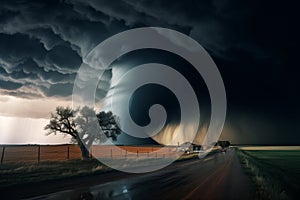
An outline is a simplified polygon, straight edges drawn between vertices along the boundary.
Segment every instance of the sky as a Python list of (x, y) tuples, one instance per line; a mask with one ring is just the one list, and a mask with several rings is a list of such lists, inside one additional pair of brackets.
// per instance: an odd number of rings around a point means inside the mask
[[(72, 106), (72, 91), (77, 72), (88, 53), (98, 44), (113, 35), (133, 28), (154, 26), (173, 29), (189, 36), (201, 44), (214, 60), (222, 76), (226, 90), (227, 100), (227, 116), (221, 139), (225, 139), (237, 144), (300, 144), (299, 114), (300, 108), (298, 104), (300, 100), (298, 70), (299, 35), (297, 6), (291, 2), (250, 0), (241, 1), (231, 0), (194, 1), (190, 0), (185, 1), (175, 0), (171, 1), (127, 0), (114, 1), (102, 0), (30, 1), (2, 0), (0, 7), (0, 137), (0, 144), (9, 143), (13, 144), (42, 143), (67, 143), (69, 138), (58, 135), (46, 137), (43, 129), (56, 106)], [(147, 49), (128, 53), (112, 64), (105, 72), (98, 86), (96, 94), (98, 110), (104, 105), (116, 83), (117, 78), (137, 65), (149, 62), (157, 62), (172, 66), (187, 78), (196, 92), (204, 118), (199, 129), (199, 141), (208, 123), (207, 119), (210, 114), (210, 103), (206, 87), (201, 77), (196, 77), (189, 63), (175, 55), (162, 51)], [(140, 89), (134, 96), (131, 107), (131, 113), (137, 124), (146, 125), (149, 120), (146, 114), (150, 104), (157, 103), (163, 104), (168, 112), (168, 123), (163, 132), (154, 137), (156, 141), (167, 144), (178, 124), (178, 103), (171, 92), (155, 84)], [(184, 135), (180, 140), (184, 143)], [(122, 92), (115, 95), (122, 96)]]

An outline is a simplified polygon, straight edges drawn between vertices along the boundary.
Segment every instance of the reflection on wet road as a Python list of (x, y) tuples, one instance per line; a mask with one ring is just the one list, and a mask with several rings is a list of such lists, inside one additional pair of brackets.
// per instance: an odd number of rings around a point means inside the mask
[(251, 187), (250, 181), (244, 174), (234, 150), (228, 150), (227, 153), (217, 153), (200, 160), (183, 161), (158, 171), (131, 178), (123, 179), (87, 188), (75, 188), (72, 190), (63, 191), (33, 198), (31, 199), (250, 199)]

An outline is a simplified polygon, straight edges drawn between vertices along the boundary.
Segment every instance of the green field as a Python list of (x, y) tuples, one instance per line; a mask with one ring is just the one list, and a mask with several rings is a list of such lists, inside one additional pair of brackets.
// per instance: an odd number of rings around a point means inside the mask
[(288, 174), (292, 174), (295, 179), (299, 181), (299, 185), (300, 183), (300, 151), (291, 151), (287, 150), (289, 151), (248, 151), (248, 152), (251, 156), (255, 157), (259, 160), (261, 160), (271, 165), (275, 166)]
[(251, 148), (247, 147), (248, 148), (240, 148), (239, 155), (244, 166), (252, 178), (257, 187), (257, 193), (256, 197), (265, 199), (297, 199), (300, 193), (300, 152), (299, 148), (292, 148), (288, 147), (274, 148), (267, 147), (265, 148), (261, 147), (259, 148), (255, 147)]

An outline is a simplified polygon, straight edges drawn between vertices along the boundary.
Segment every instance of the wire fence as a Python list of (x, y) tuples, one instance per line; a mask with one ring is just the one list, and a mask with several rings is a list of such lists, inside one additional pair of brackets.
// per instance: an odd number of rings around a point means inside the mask
[[(15, 163), (19, 162), (30, 163), (38, 163), (44, 161), (64, 161), (74, 159), (81, 159), (81, 151), (78, 145), (72, 144), (66, 144), (64, 145), (0, 145), (1, 165), (5, 163)], [(93, 145), (90, 150), (92, 156), (98, 158), (98, 157), (107, 158), (144, 158), (142, 157), (159, 158), (174, 157), (178, 155), (177, 148), (172, 146), (163, 148), (160, 146), (119, 146), (116, 149), (115, 146), (103, 145)]]

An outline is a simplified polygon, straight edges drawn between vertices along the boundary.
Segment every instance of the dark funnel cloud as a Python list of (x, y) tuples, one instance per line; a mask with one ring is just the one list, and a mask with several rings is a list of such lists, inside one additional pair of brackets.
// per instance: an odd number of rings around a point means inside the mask
[[(2, 0), (0, 7), (0, 94), (29, 99), (49, 98), (58, 99), (70, 99), (76, 74), (86, 55), (98, 44), (107, 38), (122, 31), (137, 27), (156, 26), (174, 29), (188, 35), (200, 43), (210, 54), (219, 68), (226, 88), (228, 103), (228, 116), (222, 138), (231, 140), (235, 143), (278, 144), (299, 144), (299, 119), (300, 103), (298, 69), (299, 35), (298, 22), (299, 17), (298, 6), (292, 2), (274, 1), (236, 1), (218, 0), (208, 1), (178, 0), (170, 1), (132, 0), (112, 1), (104, 0), (100, 1), (70, 0), (20, 1)], [(201, 77), (196, 74), (192, 66), (183, 59), (168, 52), (160, 52), (148, 49), (130, 53), (117, 61), (106, 71), (99, 84), (96, 94), (96, 102), (109, 97), (112, 88), (123, 86), (113, 84), (114, 78), (119, 71), (124, 72), (142, 63), (156, 62), (169, 65), (184, 75), (190, 82), (199, 100), (202, 119), (200, 123), (203, 131), (209, 122), (210, 110), (209, 94)], [(139, 89), (132, 98), (131, 111), (134, 121), (142, 126), (149, 121), (145, 113), (152, 103), (162, 103), (168, 111), (168, 135), (180, 120), (178, 116), (180, 110), (172, 92), (165, 88), (155, 85), (150, 85)]]

